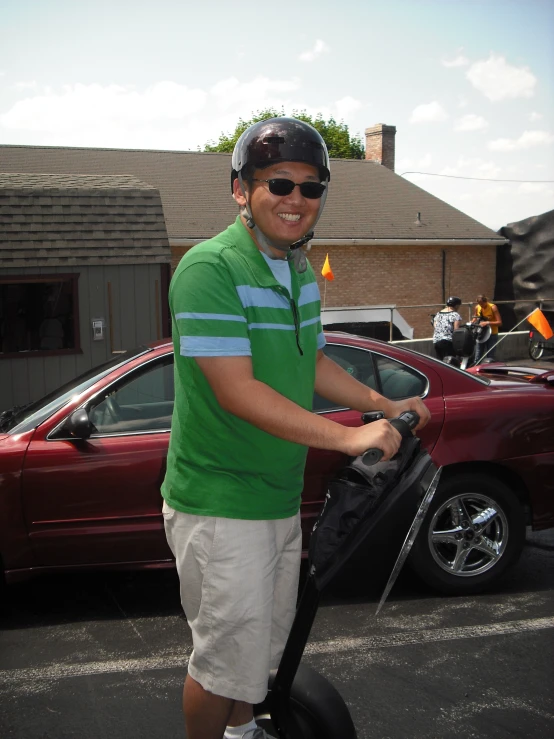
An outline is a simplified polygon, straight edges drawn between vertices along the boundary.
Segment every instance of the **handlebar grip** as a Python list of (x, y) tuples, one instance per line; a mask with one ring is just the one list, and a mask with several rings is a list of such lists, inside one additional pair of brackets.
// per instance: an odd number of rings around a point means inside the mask
[[(389, 420), (389, 423), (400, 433), (403, 438), (408, 438), (411, 434), (412, 429), (416, 427), (419, 422), (419, 415), (413, 411), (405, 411), (395, 418)], [(380, 461), (383, 456), (383, 451), (378, 448), (371, 448), (362, 455), (362, 462), (367, 466), (371, 466)]]
[(390, 423), (400, 433), (403, 438), (407, 438), (411, 435), (411, 431), (416, 427), (420, 419), (418, 414), (413, 411), (405, 411), (396, 418), (390, 419)]
[(383, 450), (376, 448), (371, 448), (364, 453), (362, 457), (362, 462), (367, 466), (371, 466), (376, 463), (380, 461), (383, 455)]

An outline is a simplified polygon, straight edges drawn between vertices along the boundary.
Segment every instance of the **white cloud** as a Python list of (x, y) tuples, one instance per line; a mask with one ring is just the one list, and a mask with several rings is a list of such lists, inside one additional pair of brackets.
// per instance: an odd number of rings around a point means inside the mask
[(308, 62), (312, 62), (324, 53), (328, 53), (330, 49), (324, 41), (317, 39), (312, 50), (304, 52), (298, 57), (300, 61)]
[(423, 156), (417, 159), (409, 158), (400, 159), (397, 163), (396, 170), (397, 168), (398, 173), (410, 171), (426, 169), (432, 165), (433, 159), (430, 152), (426, 152)]
[(0, 123), (6, 128), (30, 131), (66, 132), (70, 133), (82, 127), (89, 129), (111, 125), (118, 127), (127, 125), (133, 129), (133, 124), (145, 125), (163, 120), (178, 120), (188, 117), (201, 110), (206, 105), (207, 93), (199, 89), (193, 89), (171, 82), (159, 82), (141, 92), (116, 85), (82, 84), (66, 85), (57, 93), (47, 89), (45, 93), (16, 102), (8, 112), (0, 116)]
[(454, 176), (499, 179), (503, 169), (493, 162), (481, 159), (477, 157), (473, 158), (468, 158), (461, 156), (455, 165), (446, 167), (441, 170), (439, 174)]
[[(172, 82), (160, 82), (142, 90), (129, 86), (90, 84), (67, 85), (56, 89), (45, 87), (37, 94), (29, 94), (11, 106), (0, 118), (0, 140), (11, 143), (71, 146), (90, 146), (122, 148), (194, 149), (208, 141), (217, 140), (221, 132), (233, 131), (240, 116), (247, 120), (255, 111), (271, 107), (279, 110), (284, 107), (289, 113), (294, 106), (288, 95), (300, 87), (299, 80), (272, 80), (260, 76), (246, 82), (241, 82), (235, 78), (223, 79), (208, 90), (192, 88)], [(332, 111), (322, 111), (328, 118)]]
[(470, 215), (477, 220), (496, 230), (508, 223), (512, 223), (552, 209), (552, 200), (554, 196), (554, 189), (539, 191), (521, 190), (521, 185), (512, 184), (500, 185), (493, 183), (460, 183), (460, 187), (468, 185), (472, 189), (466, 190), (462, 193), (453, 195), (449, 200), (451, 204)]
[(211, 95), (220, 109), (229, 109), (245, 102), (249, 102), (251, 110), (259, 110), (271, 107), (281, 107), (283, 101), (281, 94), (297, 90), (300, 86), (299, 79), (285, 80), (272, 80), (266, 77), (259, 76), (248, 82), (241, 82), (235, 77), (224, 79), (215, 84), (210, 90)]
[(545, 193), (548, 192), (554, 194), (554, 188), (547, 183), (539, 183), (527, 182), (525, 183), (521, 183), (518, 188), (518, 191), (523, 194)]
[(488, 143), (488, 148), (493, 151), (509, 151), (522, 150), (537, 146), (554, 143), (554, 134), (545, 131), (537, 130), (531, 131), (524, 131), (518, 139), (500, 138)]
[(533, 122), (543, 119), (543, 115), (535, 111), (532, 111), (529, 115), (529, 119), (532, 123)]
[(416, 107), (412, 112), (410, 119), (410, 123), (415, 123), (438, 122), (446, 120), (448, 116), (441, 104), (436, 101), (434, 101), (428, 104), (422, 104)]
[(504, 198), (510, 194), (510, 187), (501, 184), (497, 185), (484, 185), (479, 185), (479, 191), (477, 195), (475, 192), (467, 192), (460, 194), (460, 200), (468, 204), (475, 204), (478, 202), (490, 202), (495, 199)]
[(449, 68), (465, 66), (469, 65), (469, 60), (464, 56), (460, 52), (457, 56), (450, 60), (444, 59), (441, 62), (443, 66)]
[(488, 127), (488, 122), (481, 116), (474, 114), (466, 114), (455, 123), (454, 130), (457, 131), (475, 131), (482, 130)]
[(533, 96), (537, 80), (528, 67), (516, 67), (507, 63), (505, 57), (491, 53), (488, 59), (473, 63), (465, 75), (474, 87), (490, 100), (494, 102), (506, 99), (524, 97), (528, 98)]
[(13, 88), (17, 90), (34, 89), (38, 88), (37, 82), (34, 80), (30, 81), (21, 81), (14, 83)]
[(460, 108), (464, 108), (468, 106), (469, 103), (468, 98), (462, 95), (458, 95), (458, 107)]
[(350, 114), (357, 111), (362, 107), (362, 102), (350, 96), (346, 96), (335, 102), (335, 106), (338, 114), (339, 120), (342, 120)]

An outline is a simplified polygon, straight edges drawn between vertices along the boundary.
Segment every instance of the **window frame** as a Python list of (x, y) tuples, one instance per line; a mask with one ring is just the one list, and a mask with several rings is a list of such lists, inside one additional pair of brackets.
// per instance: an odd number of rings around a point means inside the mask
[[(370, 348), (366, 348), (350, 344), (337, 342), (329, 342), (326, 346), (341, 347), (369, 353), (375, 372), (376, 383), (377, 387), (375, 391), (382, 395), (382, 386), (377, 357), (382, 357), (387, 360), (391, 360), (401, 365), (406, 367), (412, 372), (416, 373), (425, 379), (425, 388), (423, 393), (417, 397), (424, 399), (429, 394), (430, 388), (430, 381), (425, 373), (405, 362), (396, 358)], [(353, 410), (343, 406), (334, 406), (336, 407), (312, 411), (319, 415), (342, 411)], [(323, 349), (325, 353), (325, 346)]]
[(51, 273), (42, 275), (31, 274), (15, 275), (0, 277), (0, 285), (31, 283), (50, 283), (67, 282), (71, 283), (71, 292), (73, 303), (73, 348), (51, 349), (38, 349), (16, 352), (0, 352), (0, 360), (13, 359), (27, 359), (37, 357), (72, 355), (83, 353), (81, 345), (78, 282), (80, 273)]

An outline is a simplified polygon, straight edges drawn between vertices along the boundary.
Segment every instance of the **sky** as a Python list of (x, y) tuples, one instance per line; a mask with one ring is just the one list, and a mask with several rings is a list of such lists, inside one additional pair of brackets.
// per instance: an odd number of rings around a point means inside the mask
[(288, 114), (299, 110), (344, 122), (352, 135), (363, 137), (365, 129), (379, 123), (396, 126), (396, 172), (493, 229), (554, 209), (554, 0), (282, 0), (278, 2), (211, 0), (94, 0), (0, 0), (0, 144), (175, 150), (197, 150), (233, 130), (239, 119), (271, 106)]

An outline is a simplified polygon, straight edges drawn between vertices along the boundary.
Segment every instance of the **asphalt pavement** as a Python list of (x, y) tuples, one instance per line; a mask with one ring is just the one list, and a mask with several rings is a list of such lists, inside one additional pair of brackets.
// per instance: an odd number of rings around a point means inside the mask
[[(380, 593), (368, 586), (348, 595), (334, 591), (324, 595), (304, 659), (331, 680), (348, 702), (360, 739), (530, 738), (545, 739), (554, 735), (554, 532), (529, 533), (522, 558), (506, 579), (489, 592), (478, 596), (451, 598), (435, 595), (404, 571), (379, 617), (374, 616)], [(188, 628), (179, 604), (177, 579), (173, 570), (46, 577), (19, 585), (11, 590), (11, 609), (2, 619), (0, 634), (0, 738), (9, 739), (182, 739), (181, 691), (191, 644)]]

